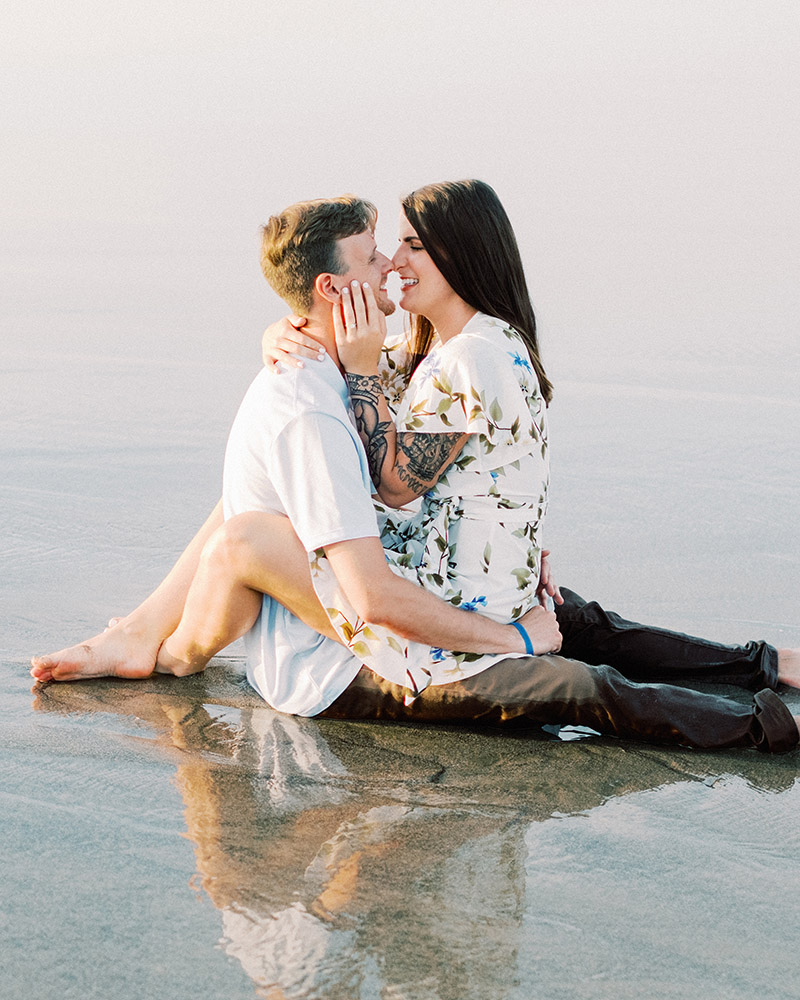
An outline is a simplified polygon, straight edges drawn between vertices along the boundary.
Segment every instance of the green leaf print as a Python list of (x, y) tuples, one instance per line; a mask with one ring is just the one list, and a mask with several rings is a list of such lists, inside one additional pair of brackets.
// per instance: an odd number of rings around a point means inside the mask
[(517, 581), (517, 589), (524, 590), (530, 585), (531, 579), (531, 572), (526, 568), (518, 568), (513, 570), (512, 571), (512, 575), (516, 577)]
[(404, 649), (395, 637), (391, 635), (387, 635), (386, 638), (388, 645), (394, 650), (402, 655), (405, 655), (405, 651)]
[(352, 651), (356, 656), (364, 658), (369, 656), (371, 652), (367, 644), (361, 641), (357, 641), (350, 647)]
[(502, 420), (503, 412), (498, 400), (495, 397), (492, 401), (489, 407), (489, 415), (494, 422), (498, 423)]
[(436, 413), (440, 416), (448, 410), (451, 406), (453, 402), (452, 398), (447, 397), (441, 400), (437, 408)]

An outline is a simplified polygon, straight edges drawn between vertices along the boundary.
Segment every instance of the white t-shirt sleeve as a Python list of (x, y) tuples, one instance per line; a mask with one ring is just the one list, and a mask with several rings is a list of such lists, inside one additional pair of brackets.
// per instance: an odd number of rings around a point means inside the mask
[(337, 417), (322, 412), (306, 413), (290, 422), (275, 440), (269, 460), (270, 478), (294, 529), (307, 551), (349, 539), (380, 536), (370, 492), (371, 488), (365, 455), (350, 431)]

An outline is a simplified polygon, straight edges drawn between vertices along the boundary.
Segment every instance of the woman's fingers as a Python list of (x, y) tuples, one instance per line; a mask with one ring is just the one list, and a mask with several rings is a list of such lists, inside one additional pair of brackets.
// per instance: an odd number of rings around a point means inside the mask
[(345, 326), (343, 316), (343, 302), (334, 302), (332, 305), (332, 318), (334, 330), (334, 334), (337, 346), (341, 347), (346, 341)]
[(361, 332), (365, 332), (368, 325), (366, 308), (362, 288), (359, 282), (354, 280), (351, 285), (351, 300), (353, 304), (357, 329)]
[(375, 326), (382, 335), (381, 343), (385, 340), (386, 332), (386, 323), (385, 316), (378, 306), (373, 289), (368, 283), (364, 283), (363, 292), (370, 324)]
[[(271, 324), (262, 334), (262, 359), (265, 366), (276, 372), (280, 372), (280, 363), (302, 368), (304, 364), (302, 357), (324, 360), (325, 350), (312, 338), (301, 331), (307, 320), (303, 317), (291, 315)], [(301, 354), (301, 359), (291, 356)]]
[(345, 285), (342, 290), (342, 299), (341, 306), (344, 320), (344, 324), (346, 331), (350, 332), (355, 330), (356, 324), (356, 319), (353, 304), (353, 298), (350, 288)]

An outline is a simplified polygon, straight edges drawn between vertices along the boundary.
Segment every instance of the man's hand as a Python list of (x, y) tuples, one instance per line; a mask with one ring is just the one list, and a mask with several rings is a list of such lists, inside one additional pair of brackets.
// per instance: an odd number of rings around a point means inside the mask
[(518, 620), (519, 624), (525, 629), (531, 641), (535, 655), (558, 652), (561, 647), (562, 639), (555, 613), (536, 606)]
[[(281, 370), (280, 365), (284, 364), (300, 368), (304, 367), (304, 358), (322, 361), (326, 356), (325, 348), (301, 331), (307, 322), (307, 318), (294, 315), (290, 315), (270, 325), (262, 334), (262, 357), (264, 365), (274, 373), (279, 374)], [(292, 356), (301, 354), (300, 358)]]
[(358, 281), (353, 281), (350, 287), (345, 286), (342, 290), (342, 301), (333, 305), (333, 320), (337, 349), (341, 363), (346, 372), (361, 375), (371, 375), (377, 373), (379, 357), (386, 337), (386, 325), (384, 313), (378, 308), (373, 290), (368, 284), (360, 285)]
[(550, 550), (542, 550), (540, 565), (540, 576), (536, 591), (538, 601), (542, 608), (549, 609), (549, 603), (548, 598), (552, 598), (555, 603), (560, 605), (564, 603), (564, 599), (555, 583), (553, 579), (549, 558)]

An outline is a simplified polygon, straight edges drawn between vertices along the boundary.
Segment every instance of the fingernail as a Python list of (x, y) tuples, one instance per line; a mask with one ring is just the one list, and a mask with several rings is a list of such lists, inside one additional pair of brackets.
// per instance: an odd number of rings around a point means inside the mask
[(342, 294), (348, 294), (350, 293), (350, 289), (348, 286), (344, 286), (342, 290)]
[(304, 368), (304, 362), (302, 361), (298, 361), (297, 363), (297, 367), (300, 368)]
[(325, 360), (325, 356), (326, 356), (324, 351), (322, 351), (317, 355), (317, 360), (321, 362)]
[(355, 288), (359, 287), (359, 283), (357, 280), (353, 280), (352, 282), (352, 286)]

